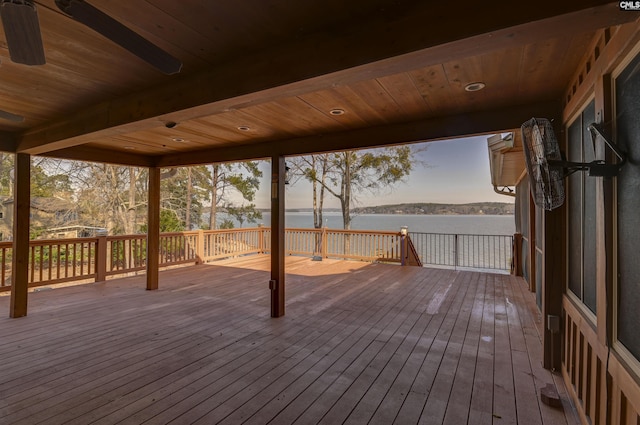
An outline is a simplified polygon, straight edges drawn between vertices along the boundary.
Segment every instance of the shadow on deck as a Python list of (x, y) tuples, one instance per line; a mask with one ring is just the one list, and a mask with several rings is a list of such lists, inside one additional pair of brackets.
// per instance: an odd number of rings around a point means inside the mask
[[(573, 414), (541, 404), (539, 389), (552, 382), (566, 401), (562, 382), (541, 366), (541, 343), (535, 323), (539, 320), (532, 293), (528, 292), (523, 281), (512, 276), (331, 260), (316, 262), (297, 257), (287, 258), (287, 315), (277, 319), (269, 318), (268, 256), (251, 257), (161, 272), (160, 290), (147, 292), (143, 276), (30, 294), (30, 315), (20, 319), (0, 318), (0, 423), (68, 424), (270, 423), (491, 424), (574, 424)], [(0, 298), (0, 311), (8, 312), (9, 297)]]

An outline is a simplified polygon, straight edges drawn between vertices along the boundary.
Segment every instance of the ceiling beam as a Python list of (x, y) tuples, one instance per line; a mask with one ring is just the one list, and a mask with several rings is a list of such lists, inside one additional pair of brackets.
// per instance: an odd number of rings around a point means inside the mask
[(156, 165), (156, 157), (142, 155), (87, 146), (80, 145), (55, 151), (48, 152), (42, 155), (43, 156), (61, 159), (102, 163), (107, 163), (127, 166), (146, 167), (151, 167)]
[(6, 132), (0, 132), (0, 152), (7, 152), (14, 153), (16, 152), (17, 142), (16, 137), (14, 134)]
[(324, 88), (392, 74), (491, 51), (569, 34), (589, 31), (634, 20), (636, 14), (619, 12), (618, 2), (565, 0), (539, 0), (534, 8), (516, 7), (513, 2), (504, 0), (479, 4), (476, 0), (459, 0), (454, 7), (446, 3), (417, 2), (400, 15), (385, 17), (338, 27), (278, 46), (222, 63), (205, 72), (189, 76), (177, 76), (168, 84), (89, 107), (55, 122), (29, 130), (19, 135), (17, 151), (31, 154), (40, 154), (107, 138), (121, 134), (158, 127), (168, 121), (179, 122)]
[(510, 131), (515, 128), (520, 128), (522, 123), (533, 117), (559, 118), (561, 114), (561, 105), (559, 101), (551, 101), (541, 103), (507, 107), (495, 110), (483, 110), (461, 115), (449, 116), (413, 122), (365, 128), (337, 133), (246, 145), (166, 155), (158, 158), (155, 164), (160, 167), (185, 166), (221, 162), (227, 162), (268, 158), (274, 155), (283, 155), (290, 156), (353, 149), (367, 148), (439, 140), (453, 138)]

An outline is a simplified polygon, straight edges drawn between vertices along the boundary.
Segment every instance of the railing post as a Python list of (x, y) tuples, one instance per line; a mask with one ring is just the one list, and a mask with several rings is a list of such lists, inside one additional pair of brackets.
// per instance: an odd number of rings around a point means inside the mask
[(322, 250), (321, 254), (322, 258), (327, 258), (328, 248), (327, 232), (327, 228), (326, 226), (322, 228), (321, 240), (322, 242)]
[(407, 241), (408, 227), (406, 226), (402, 226), (400, 231), (401, 259), (401, 265), (404, 266), (406, 265), (406, 258), (408, 250)]
[(522, 263), (522, 233), (515, 233), (513, 237), (511, 237), (512, 255), (511, 273), (517, 276), (523, 276)]
[(259, 223), (258, 226), (258, 254), (264, 254), (265, 250), (264, 249), (264, 234), (265, 230), (262, 223)]
[(95, 254), (95, 258), (96, 276), (95, 281), (97, 282), (106, 281), (107, 261), (107, 251), (108, 247), (107, 240), (107, 236), (98, 236), (97, 238)]
[(322, 251), (323, 241), (323, 228), (314, 228), (312, 232), (309, 235), (313, 236), (311, 252), (312, 256), (312, 261), (322, 261), (323, 259)]
[(458, 264), (458, 234), (455, 234), (454, 243), (454, 269), (457, 270)]
[(202, 229), (199, 229), (197, 234), (196, 253), (197, 261), (196, 259), (196, 264), (204, 264), (205, 262), (205, 246), (204, 237), (205, 239), (204, 233)]

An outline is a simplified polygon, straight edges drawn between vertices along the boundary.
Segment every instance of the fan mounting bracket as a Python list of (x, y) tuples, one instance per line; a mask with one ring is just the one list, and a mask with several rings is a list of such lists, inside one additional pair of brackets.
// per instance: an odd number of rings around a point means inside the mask
[(617, 176), (620, 170), (626, 163), (626, 155), (610, 138), (606, 136), (603, 128), (598, 123), (591, 123), (588, 127), (594, 146), (598, 137), (602, 139), (607, 147), (615, 154), (616, 158), (615, 163), (607, 163), (602, 160), (593, 161), (588, 168), (590, 176), (597, 176), (612, 177)]
[(549, 160), (548, 163), (549, 167), (563, 168), (565, 177), (570, 175), (577, 171), (588, 171), (588, 176), (615, 177), (618, 173), (623, 163), (609, 164), (601, 160), (598, 160), (587, 163), (564, 161), (559, 161)]
[(591, 135), (592, 141), (595, 144), (597, 138), (599, 137), (603, 140), (605, 144), (616, 156), (616, 163), (608, 163), (603, 160), (597, 160), (587, 163), (564, 161), (560, 161), (548, 160), (549, 167), (563, 168), (565, 177), (572, 174), (577, 171), (588, 171), (588, 176), (603, 177), (609, 178), (617, 176), (621, 168), (626, 162), (626, 156), (614, 142), (610, 141), (608, 137), (604, 135), (605, 131), (598, 124), (592, 123), (587, 127)]

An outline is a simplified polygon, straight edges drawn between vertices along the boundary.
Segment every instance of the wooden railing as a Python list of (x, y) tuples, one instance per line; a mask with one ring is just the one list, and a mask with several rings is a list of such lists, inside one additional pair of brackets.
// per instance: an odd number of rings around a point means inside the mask
[[(30, 241), (29, 287), (74, 281), (104, 281), (108, 277), (144, 271), (146, 267), (146, 234), (110, 236), (72, 239), (36, 240)], [(379, 262), (400, 263), (404, 265), (422, 265), (409, 236), (403, 237), (401, 232), (377, 231), (293, 228), (287, 230), (285, 247), (287, 255), (295, 255)], [(164, 233), (160, 237), (159, 265), (165, 267), (187, 264), (198, 264), (219, 259), (270, 252), (270, 227)], [(9, 290), (11, 285), (11, 266), (12, 246), (10, 242), (0, 242), (0, 291)]]
[(401, 262), (401, 248), (400, 243), (401, 237), (399, 232), (383, 232), (340, 230), (326, 230), (326, 256), (345, 259), (354, 259), (368, 261)]
[(265, 228), (250, 228), (207, 231), (199, 231), (195, 232), (197, 236), (195, 240), (202, 241), (200, 248), (196, 251), (199, 258), (198, 262), (203, 262), (236, 256), (262, 253), (264, 244), (263, 240)]
[(367, 261), (390, 262), (401, 262), (401, 249), (400, 245), (401, 237), (399, 232), (355, 230), (293, 228), (286, 230), (285, 248), (288, 255), (295, 255), (314, 256)]

